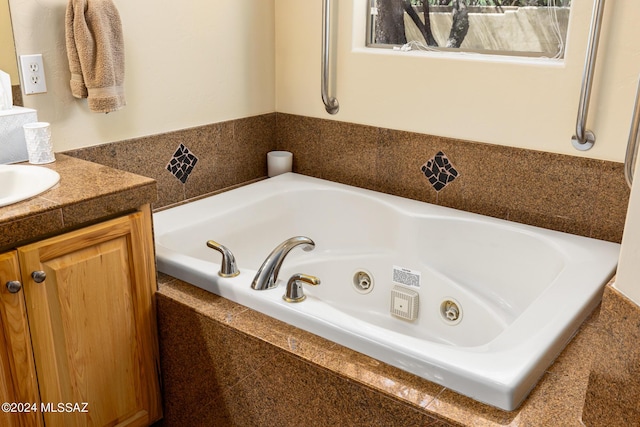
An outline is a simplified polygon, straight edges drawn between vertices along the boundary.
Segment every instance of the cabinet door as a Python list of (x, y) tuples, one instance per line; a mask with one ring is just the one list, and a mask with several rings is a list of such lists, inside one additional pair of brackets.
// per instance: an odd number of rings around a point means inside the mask
[(42, 418), (39, 411), (40, 405), (36, 375), (29, 332), (23, 290), (11, 293), (6, 286), (7, 282), (14, 281), (20, 282), (20, 275), (16, 251), (0, 254), (0, 404), (10, 404), (8, 413), (5, 406), (0, 413), (0, 426), (42, 426)]
[[(159, 418), (161, 413), (158, 374), (158, 358), (153, 291), (156, 287), (150, 212), (140, 212), (26, 246), (18, 249), (41, 400), (45, 408), (43, 415), (47, 427), (64, 426), (147, 425)], [(46, 278), (39, 283), (33, 272), (45, 272)]]

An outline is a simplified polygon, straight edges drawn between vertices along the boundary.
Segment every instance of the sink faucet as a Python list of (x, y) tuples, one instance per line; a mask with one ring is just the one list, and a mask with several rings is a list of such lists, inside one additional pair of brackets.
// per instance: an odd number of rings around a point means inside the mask
[(264, 290), (273, 288), (277, 286), (277, 280), (279, 271), (282, 263), (287, 254), (294, 248), (301, 245), (303, 250), (310, 251), (315, 248), (315, 243), (309, 238), (302, 236), (298, 236), (287, 239), (279, 245), (271, 252), (257, 272), (251, 284), (252, 289), (259, 290)]

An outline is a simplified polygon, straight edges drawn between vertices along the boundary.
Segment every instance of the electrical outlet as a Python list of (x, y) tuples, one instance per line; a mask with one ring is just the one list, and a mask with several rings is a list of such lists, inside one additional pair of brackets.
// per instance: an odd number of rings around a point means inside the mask
[(20, 67), (23, 91), (25, 95), (43, 93), (47, 92), (42, 55), (40, 54), (35, 54), (33, 55), (20, 55)]

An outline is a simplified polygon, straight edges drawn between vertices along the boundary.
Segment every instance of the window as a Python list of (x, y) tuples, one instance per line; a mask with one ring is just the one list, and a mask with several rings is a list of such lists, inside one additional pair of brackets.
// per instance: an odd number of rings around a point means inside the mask
[(451, 50), (519, 56), (543, 57), (560, 59), (564, 58), (564, 48), (566, 39), (571, 0), (369, 0), (370, 16), (368, 24), (368, 46), (386, 46), (404, 50)]

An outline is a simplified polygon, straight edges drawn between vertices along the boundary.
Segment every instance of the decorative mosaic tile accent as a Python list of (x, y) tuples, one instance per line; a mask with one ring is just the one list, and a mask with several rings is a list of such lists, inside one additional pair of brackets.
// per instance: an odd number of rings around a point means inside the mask
[(198, 160), (198, 159), (185, 145), (181, 144), (180, 145), (165, 168), (184, 184), (193, 170)]
[(459, 172), (455, 169), (450, 161), (444, 153), (440, 151), (432, 158), (425, 163), (421, 168), (422, 171), (433, 187), (436, 191), (440, 191), (447, 185), (459, 176)]

